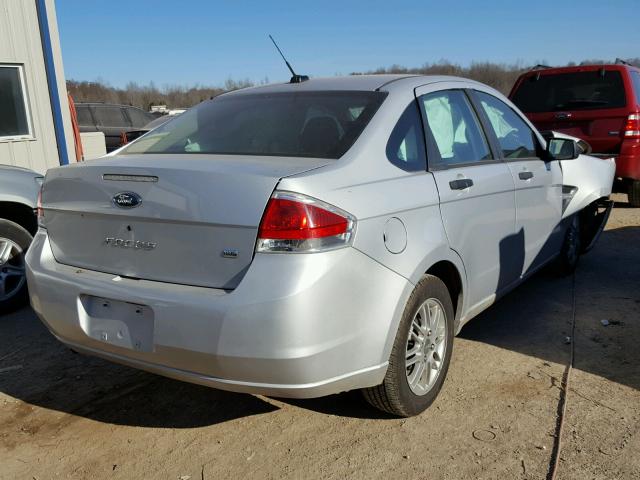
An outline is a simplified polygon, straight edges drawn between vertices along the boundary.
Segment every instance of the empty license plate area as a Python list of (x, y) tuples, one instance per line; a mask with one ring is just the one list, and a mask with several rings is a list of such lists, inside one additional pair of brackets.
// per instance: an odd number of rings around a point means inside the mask
[(153, 351), (153, 338), (154, 322), (153, 311), (147, 306), (87, 295), (80, 295), (80, 326), (89, 337), (116, 346), (146, 352)]

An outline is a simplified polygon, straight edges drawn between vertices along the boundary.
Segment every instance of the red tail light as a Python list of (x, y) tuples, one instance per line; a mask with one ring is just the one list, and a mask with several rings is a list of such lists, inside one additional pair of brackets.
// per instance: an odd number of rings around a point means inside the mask
[(44, 225), (44, 210), (42, 206), (42, 191), (43, 191), (42, 187), (41, 187), (38, 193), (36, 211), (37, 221), (39, 226), (43, 227)]
[(624, 129), (624, 138), (640, 138), (640, 113), (633, 113), (628, 116)]
[(347, 213), (333, 206), (307, 196), (288, 192), (276, 192), (269, 201), (261, 222), (258, 235), (257, 252), (315, 252), (338, 248), (349, 245), (355, 225), (355, 219)]

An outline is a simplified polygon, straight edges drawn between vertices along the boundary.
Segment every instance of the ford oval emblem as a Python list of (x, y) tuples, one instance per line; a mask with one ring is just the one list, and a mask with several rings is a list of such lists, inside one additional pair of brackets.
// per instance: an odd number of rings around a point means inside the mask
[(114, 205), (120, 208), (128, 209), (138, 207), (142, 203), (142, 199), (137, 193), (131, 192), (120, 192), (115, 195), (112, 200)]

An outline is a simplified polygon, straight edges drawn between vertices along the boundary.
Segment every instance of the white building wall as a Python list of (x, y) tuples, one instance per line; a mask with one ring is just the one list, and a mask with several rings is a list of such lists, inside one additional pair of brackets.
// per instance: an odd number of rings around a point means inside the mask
[[(60, 159), (56, 139), (52, 108), (47, 80), (47, 75), (35, 0), (0, 0), (0, 64), (16, 64), (23, 65), (26, 90), (33, 131), (32, 138), (24, 140), (12, 140), (0, 139), (0, 163), (25, 167), (40, 172), (60, 164)], [(70, 163), (75, 161), (75, 154), (68, 102), (55, 11), (54, 0), (46, 0), (48, 20), (62, 114), (66, 145)]]

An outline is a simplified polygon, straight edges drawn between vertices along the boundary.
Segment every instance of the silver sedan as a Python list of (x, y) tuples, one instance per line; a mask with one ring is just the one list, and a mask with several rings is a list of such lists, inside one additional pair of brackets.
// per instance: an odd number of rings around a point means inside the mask
[(322, 79), (252, 88), (225, 94), (203, 103), (104, 159), (49, 170), (43, 187), (40, 227), (26, 258), (32, 306), (54, 335), (73, 349), (174, 378), (233, 391), (292, 397), (315, 397), (361, 388), (368, 402), (401, 417), (417, 414), (433, 403), (447, 375), (454, 338), (463, 325), (540, 268), (555, 260), (565, 273), (575, 269), (580, 254), (594, 243), (607, 217), (614, 162), (581, 155), (573, 139), (543, 137), (503, 95), (480, 83), (452, 77), (372, 75)]

